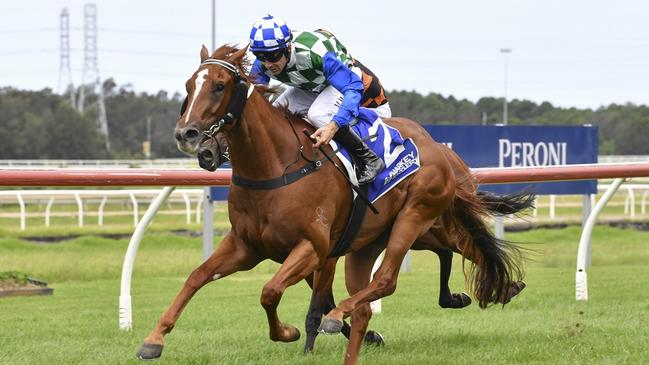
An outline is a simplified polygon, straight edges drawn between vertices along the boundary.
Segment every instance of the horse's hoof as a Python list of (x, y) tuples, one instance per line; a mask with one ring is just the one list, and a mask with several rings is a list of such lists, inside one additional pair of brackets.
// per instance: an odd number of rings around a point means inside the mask
[(459, 294), (456, 295), (458, 296), (460, 301), (461, 301), (461, 307), (458, 308), (463, 308), (470, 305), (472, 302), (472, 301), (470, 297), (467, 293), (463, 292)]
[(467, 293), (461, 292), (463, 293), (453, 293), (448, 297), (440, 298), (439, 305), (442, 308), (460, 309), (465, 307), (471, 304), (471, 299)]
[(523, 281), (517, 281), (519, 282), (511, 283), (508, 292), (509, 301), (510, 300), (517, 295), (521, 293), (526, 286), (526, 283)]
[(510, 293), (512, 291), (514, 292), (512, 296), (512, 297), (518, 294), (523, 291), (523, 290), (526, 286), (526, 283), (523, 281), (519, 281), (515, 283), (514, 283), (510, 289)]
[(137, 352), (136, 357), (141, 360), (151, 360), (159, 358), (162, 355), (163, 345), (156, 344), (152, 344), (144, 343)]
[(520, 293), (526, 287), (526, 283), (523, 281), (517, 281), (519, 282), (514, 282), (510, 283), (510, 285), (508, 289), (507, 298), (504, 299), (502, 303), (504, 305), (509, 303), (513, 297), (514, 297)]
[(295, 330), (292, 337), (290, 338), (288, 342), (293, 342), (299, 340), (301, 336), (299, 329), (295, 328), (294, 328)]
[(364, 343), (369, 345), (382, 346), (385, 344), (384, 339), (381, 334), (375, 331), (367, 331), (364, 338)]
[(318, 329), (318, 332), (330, 334), (335, 334), (340, 332), (343, 326), (343, 322), (331, 317), (325, 316), (323, 320)]
[(297, 341), (301, 336), (299, 329), (293, 326), (289, 325), (284, 325), (284, 329), (285, 331), (289, 331), (289, 333), (284, 332), (279, 336), (274, 336), (272, 332), (270, 334), (270, 339), (273, 341), (278, 342), (282, 342), (287, 343)]

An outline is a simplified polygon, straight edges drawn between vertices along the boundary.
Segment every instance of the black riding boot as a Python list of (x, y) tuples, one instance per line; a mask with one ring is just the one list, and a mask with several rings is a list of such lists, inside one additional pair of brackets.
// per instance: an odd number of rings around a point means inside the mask
[(355, 160), (358, 166), (357, 176), (359, 185), (366, 184), (372, 182), (383, 169), (385, 166), (383, 161), (371, 150), (368, 147), (352, 129), (348, 126), (341, 127), (334, 136), (334, 140), (346, 148)]

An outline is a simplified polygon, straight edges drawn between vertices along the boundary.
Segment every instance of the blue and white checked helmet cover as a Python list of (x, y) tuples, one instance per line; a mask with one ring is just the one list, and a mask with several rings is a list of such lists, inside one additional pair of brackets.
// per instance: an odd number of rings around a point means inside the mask
[(267, 52), (277, 50), (282, 48), (286, 48), (293, 37), (292, 33), (285, 21), (269, 14), (254, 24), (250, 34), (250, 51), (255, 52)]

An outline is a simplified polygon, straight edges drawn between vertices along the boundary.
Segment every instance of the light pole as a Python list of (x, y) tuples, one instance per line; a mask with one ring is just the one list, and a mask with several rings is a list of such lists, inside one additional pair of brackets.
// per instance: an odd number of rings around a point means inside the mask
[[(503, 125), (507, 126), (508, 122), (507, 101), (507, 68), (508, 54), (513, 50), (510, 48), (501, 48), (500, 51), (504, 56), (504, 90), (503, 113)], [(504, 239), (504, 221), (502, 215), (496, 215), (494, 222), (494, 234), (496, 238), (500, 239)]]
[[(203, 217), (204, 221), (203, 228), (203, 259), (207, 260), (214, 250), (213, 247), (213, 232), (212, 225), (214, 214), (214, 204), (211, 198), (211, 187), (204, 187), (203, 196), (204, 196), (203, 203)], [(216, 0), (212, 0), (211, 5), (211, 26), (212, 48), (210, 52), (214, 52), (216, 48)]]
[(501, 48), (500, 51), (504, 56), (504, 91), (503, 114), (503, 124), (506, 125), (508, 124), (508, 119), (507, 96), (507, 84), (508, 58), (508, 54), (513, 50), (510, 48)]
[(212, 47), (211, 52), (213, 52), (216, 48), (216, 43), (215, 45), (216, 39), (216, 0), (212, 0), (212, 14), (211, 31), (212, 41), (211, 45)]

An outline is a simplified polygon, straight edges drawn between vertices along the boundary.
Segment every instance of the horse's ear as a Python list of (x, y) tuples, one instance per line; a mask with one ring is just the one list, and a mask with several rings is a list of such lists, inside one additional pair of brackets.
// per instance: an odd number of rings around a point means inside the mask
[(208, 57), (209, 59), (209, 52), (206, 46), (204, 45), (203, 44), (200, 52), (201, 62), (202, 64)]
[(232, 54), (232, 59), (235, 64), (240, 64), (244, 58), (246, 54), (248, 49), (248, 45), (246, 45), (246, 46), (236, 52)]

